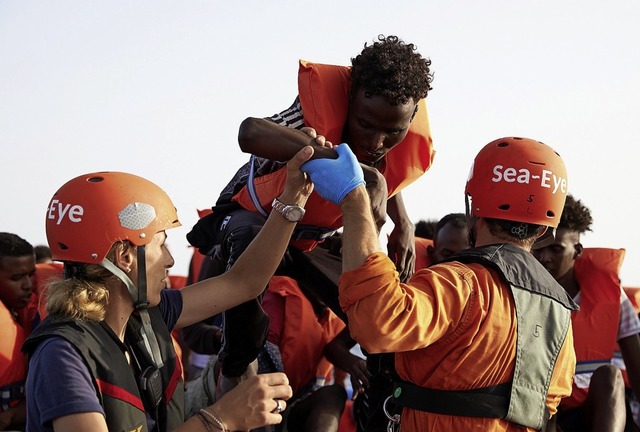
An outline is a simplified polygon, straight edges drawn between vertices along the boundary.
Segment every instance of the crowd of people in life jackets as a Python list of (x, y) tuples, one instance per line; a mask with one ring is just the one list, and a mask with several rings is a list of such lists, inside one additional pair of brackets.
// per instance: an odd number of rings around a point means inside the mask
[[(188, 276), (174, 275), (166, 238), (180, 223), (176, 208), (161, 187), (132, 173), (96, 172), (77, 176), (59, 187), (46, 209), (47, 246), (33, 246), (19, 235), (0, 231), (0, 430), (59, 431), (359, 431), (637, 431), (640, 420), (640, 290), (622, 286), (619, 276), (625, 249), (583, 248), (580, 237), (593, 225), (589, 207), (569, 193), (568, 171), (560, 155), (547, 145), (531, 138), (507, 137), (469, 146), (475, 157), (461, 200), (465, 211), (414, 223), (403, 202), (402, 190), (428, 171), (435, 157), (425, 102), (433, 80), (431, 61), (399, 37), (381, 35), (352, 59), (350, 67), (299, 61), (298, 95), (291, 107), (268, 118), (247, 118), (239, 127), (239, 148), (251, 156), (186, 236), (194, 249)], [(380, 233), (385, 222), (394, 225), (381, 249)]]

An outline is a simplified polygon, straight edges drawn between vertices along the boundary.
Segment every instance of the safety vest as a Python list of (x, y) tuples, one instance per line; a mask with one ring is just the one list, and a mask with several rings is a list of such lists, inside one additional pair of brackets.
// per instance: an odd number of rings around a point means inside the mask
[(14, 317), (9, 309), (0, 300), (0, 412), (4, 411), (16, 405), (24, 399), (24, 388), (27, 366), (27, 360), (25, 355), (21, 352), (21, 348), (27, 336), (26, 330)]
[(552, 375), (557, 359), (570, 327), (570, 311), (578, 308), (564, 290), (541, 266), (529, 252), (509, 243), (464, 250), (446, 261), (455, 261), (465, 263), (479, 263), (498, 272), (509, 285), (514, 299), (517, 321), (517, 335), (514, 374), (512, 381), (483, 389), (456, 391), (424, 388), (405, 381), (396, 381), (393, 396), (397, 405), (434, 413), (470, 417), (503, 418), (515, 424), (540, 430), (544, 428), (549, 418), (546, 401)]
[(576, 355), (576, 374), (571, 395), (561, 401), (560, 408), (569, 409), (582, 406), (588, 394), (588, 384), (578, 386), (580, 374), (592, 374), (598, 367), (611, 364), (617, 345), (617, 339), (620, 317), (620, 281), (618, 275), (625, 253), (624, 249), (592, 248), (585, 248), (582, 254), (574, 263), (574, 275), (580, 287), (580, 310), (572, 313), (572, 322), (574, 338), (574, 347)]
[[(75, 346), (91, 373), (98, 398), (105, 411), (107, 426), (110, 431), (148, 431), (146, 412), (154, 411), (146, 406), (131, 367), (125, 356), (126, 347), (106, 324), (80, 321), (52, 322), (47, 318), (34, 331), (25, 344), (24, 350), (31, 355), (41, 342), (52, 337), (62, 337)], [(148, 310), (165, 365), (159, 370), (162, 386), (162, 397), (157, 414), (154, 419), (160, 427), (159, 431), (172, 431), (184, 422), (184, 391), (179, 361), (177, 362), (170, 335), (157, 307)], [(135, 329), (140, 327), (139, 319), (132, 315), (126, 329), (125, 340), (140, 362), (145, 356), (133, 345), (141, 340)]]
[[(350, 68), (342, 66), (317, 64), (300, 60), (298, 82), (299, 97), (306, 126), (313, 127), (319, 133), (335, 144), (341, 143), (349, 107)], [(389, 197), (393, 196), (420, 177), (431, 166), (435, 152), (432, 145), (425, 99), (418, 102), (418, 110), (411, 124), (406, 138), (389, 152), (378, 169), (386, 179)], [(341, 211), (338, 206), (327, 201), (314, 192), (309, 198), (305, 206), (307, 211), (299, 224), (336, 230), (342, 226)], [(270, 212), (273, 199), (282, 193), (286, 179), (286, 170), (284, 167), (276, 171), (253, 179), (255, 197), (266, 212)], [(247, 210), (258, 211), (246, 185), (231, 198)], [(318, 244), (318, 239), (301, 239), (291, 243), (305, 252), (312, 249)]]
[(625, 286), (627, 287), (623, 287), (623, 289), (631, 302), (637, 315), (640, 313), (640, 288), (638, 287), (631, 287)]
[(268, 291), (285, 299), (284, 316), (284, 323), (280, 340), (279, 346), (285, 371), (295, 394), (314, 380), (318, 373), (322, 373), (325, 371), (318, 371), (318, 366), (323, 355), (324, 347), (345, 328), (344, 323), (327, 308), (327, 312), (331, 315), (326, 319), (330, 322), (324, 325), (318, 320), (312, 304), (303, 293), (294, 279), (283, 276), (273, 276), (269, 284)]
[(427, 250), (428, 250), (428, 247), (433, 246), (433, 241), (429, 239), (419, 237), (415, 237), (415, 252), (416, 256), (415, 263), (415, 271), (420, 269), (427, 268), (431, 263)]

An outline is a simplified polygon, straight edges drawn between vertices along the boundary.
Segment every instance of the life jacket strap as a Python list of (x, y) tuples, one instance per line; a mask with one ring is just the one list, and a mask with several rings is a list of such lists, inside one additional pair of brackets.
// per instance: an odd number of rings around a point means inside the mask
[(463, 391), (455, 391), (425, 388), (406, 381), (394, 381), (393, 401), (396, 405), (427, 412), (446, 415), (470, 417), (497, 418), (504, 418), (508, 411), (511, 386), (510, 382), (488, 387)]

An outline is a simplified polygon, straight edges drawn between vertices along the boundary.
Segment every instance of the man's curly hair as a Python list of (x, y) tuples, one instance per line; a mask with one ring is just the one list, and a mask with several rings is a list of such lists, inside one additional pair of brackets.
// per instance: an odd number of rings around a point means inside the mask
[(352, 59), (352, 88), (356, 90), (362, 89), (369, 94), (384, 96), (394, 105), (407, 103), (411, 98), (415, 101), (425, 98), (432, 87), (433, 74), (430, 70), (431, 60), (423, 57), (417, 52), (415, 44), (407, 44), (395, 36), (378, 35), (378, 41), (370, 45), (366, 43), (361, 53)]
[(587, 231), (591, 231), (591, 225), (593, 221), (590, 210), (580, 200), (576, 200), (571, 194), (567, 194), (566, 200), (560, 220), (558, 228), (563, 228), (571, 231), (575, 231), (581, 234)]

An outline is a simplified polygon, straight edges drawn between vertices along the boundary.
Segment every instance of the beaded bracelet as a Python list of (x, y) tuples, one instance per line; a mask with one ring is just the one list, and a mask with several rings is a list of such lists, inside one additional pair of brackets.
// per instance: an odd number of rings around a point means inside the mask
[(204, 416), (208, 417), (215, 422), (217, 428), (218, 428), (223, 432), (229, 432), (229, 431), (219, 418), (210, 412), (204, 409), (199, 410)]
[(209, 422), (205, 416), (205, 415), (200, 412), (197, 412), (196, 415), (198, 417), (205, 427), (207, 431), (208, 432), (213, 432), (213, 431)]

